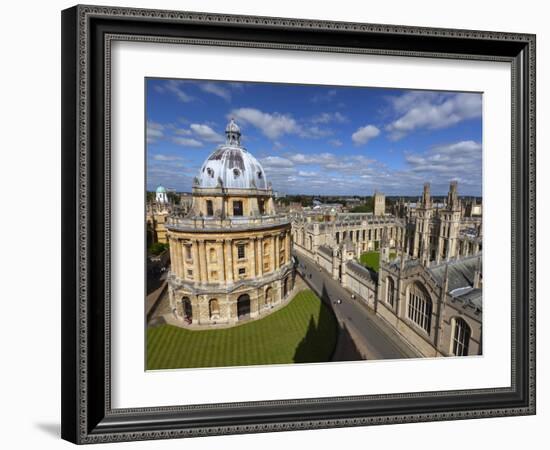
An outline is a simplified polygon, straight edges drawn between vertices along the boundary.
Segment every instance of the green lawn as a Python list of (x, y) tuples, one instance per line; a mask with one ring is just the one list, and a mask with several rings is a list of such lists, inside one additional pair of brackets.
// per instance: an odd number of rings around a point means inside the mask
[(377, 272), (379, 271), (379, 260), (380, 256), (379, 252), (375, 251), (370, 251), (361, 254), (360, 259), (361, 264), (366, 267)]
[[(380, 271), (379, 270), (379, 265), (380, 255), (378, 251), (369, 251), (361, 254), (360, 259), (360, 263), (364, 266), (376, 272)], [(390, 261), (396, 258), (396, 253), (392, 252), (389, 256)]]
[(147, 337), (147, 369), (157, 369), (234, 366), (307, 362), (323, 362), (329, 360), (335, 347), (337, 332), (337, 325), (333, 314), (310, 289), (298, 293), (292, 301), (281, 309), (264, 318), (227, 329), (193, 330), (185, 329), (170, 325), (148, 328)]

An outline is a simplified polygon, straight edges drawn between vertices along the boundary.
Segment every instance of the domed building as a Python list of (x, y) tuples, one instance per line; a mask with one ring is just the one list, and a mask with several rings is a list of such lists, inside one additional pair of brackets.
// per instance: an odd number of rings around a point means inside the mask
[(156, 190), (155, 198), (155, 202), (163, 204), (168, 203), (168, 200), (167, 191), (165, 187), (161, 185), (159, 185)]
[(286, 215), (275, 214), (272, 188), (260, 163), (241, 144), (241, 131), (232, 119), (225, 129), (226, 143), (220, 146), (206, 159), (194, 181), (192, 190), (193, 198), (191, 209), (188, 215), (182, 218), (170, 217), (166, 225), (170, 247), (171, 271), (168, 278), (171, 309), (182, 324), (194, 325), (235, 324), (242, 320), (260, 318), (288, 299), (294, 283), (294, 270), (291, 258), (291, 225)]
[(156, 242), (167, 243), (166, 229), (165, 224), (168, 217), (171, 211), (171, 206), (167, 195), (167, 191), (165, 187), (160, 184), (155, 191), (155, 200), (147, 203), (146, 208), (147, 241), (147, 247)]

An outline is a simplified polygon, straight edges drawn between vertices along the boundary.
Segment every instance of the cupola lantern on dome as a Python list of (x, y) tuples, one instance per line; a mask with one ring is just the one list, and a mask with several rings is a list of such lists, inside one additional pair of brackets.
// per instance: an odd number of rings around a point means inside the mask
[(241, 134), (240, 129), (233, 119), (232, 117), (225, 130), (226, 138), (226, 144), (230, 146), (240, 146), (240, 142)]

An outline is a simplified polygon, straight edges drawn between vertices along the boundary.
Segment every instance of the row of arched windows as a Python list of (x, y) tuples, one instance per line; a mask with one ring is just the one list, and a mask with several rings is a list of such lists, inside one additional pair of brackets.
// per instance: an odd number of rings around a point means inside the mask
[[(248, 294), (242, 294), (237, 300), (238, 317), (249, 316), (250, 310), (250, 298)], [(193, 309), (191, 301), (188, 297), (182, 297), (182, 310), (184, 319), (189, 323), (192, 323), (193, 313)], [(216, 320), (220, 318), (220, 305), (218, 299), (214, 298), (209, 300), (208, 304), (209, 318), (212, 320)], [(273, 288), (269, 286), (266, 289), (264, 295), (264, 304), (266, 307), (273, 304)], [(288, 277), (283, 280), (283, 298), (288, 294), (289, 288)]]

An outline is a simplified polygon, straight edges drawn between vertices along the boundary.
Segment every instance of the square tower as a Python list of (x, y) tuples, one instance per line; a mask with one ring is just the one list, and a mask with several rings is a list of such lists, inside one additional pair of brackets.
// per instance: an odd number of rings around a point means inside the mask
[(374, 193), (373, 202), (373, 207), (374, 215), (377, 216), (383, 216), (385, 213), (385, 206), (386, 208), (385, 200), (385, 196), (384, 194), (377, 191)]

